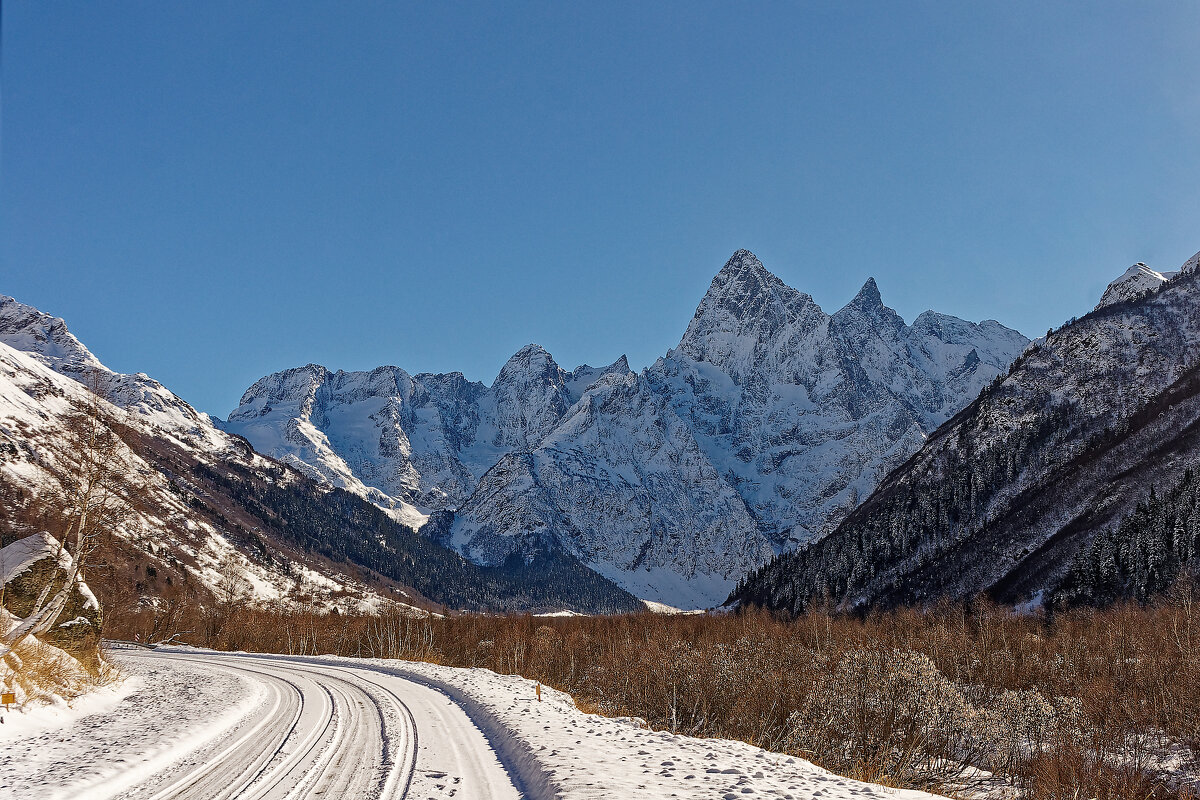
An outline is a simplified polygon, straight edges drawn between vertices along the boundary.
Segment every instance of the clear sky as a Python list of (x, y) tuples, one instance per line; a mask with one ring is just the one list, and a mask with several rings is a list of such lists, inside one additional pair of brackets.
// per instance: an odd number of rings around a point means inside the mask
[(224, 416), (255, 378), (308, 361), (353, 370), (394, 363), (412, 372), (458, 370), (489, 383), (508, 356), (528, 341), (544, 345), (564, 367), (611, 362), (625, 352), (637, 369), (675, 345), (713, 275), (736, 248), (751, 248), (777, 275), (835, 311), (874, 275), (886, 301), (910, 321), (926, 307), (976, 320), (993, 317), (1032, 336), (1092, 307), (1107, 281), (1136, 261), (1174, 269), (1200, 247), (1200, 3), (943, 2), (677, 3), (39, 2), (3, 3), (0, 141), (0, 291), (60, 316), (112, 369), (148, 372), (200, 409)]

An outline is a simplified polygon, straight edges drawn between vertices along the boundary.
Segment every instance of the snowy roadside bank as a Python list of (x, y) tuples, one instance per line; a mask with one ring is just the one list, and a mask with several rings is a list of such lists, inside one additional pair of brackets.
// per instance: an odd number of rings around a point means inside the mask
[(288, 660), (366, 667), (406, 678), (440, 690), (465, 709), (524, 784), (523, 789), (532, 797), (555, 797), (564, 800), (596, 800), (600, 798), (750, 798), (761, 796), (797, 800), (818, 797), (824, 800), (933, 800), (940, 796), (918, 791), (894, 789), (841, 777), (801, 759), (767, 751), (739, 741), (695, 738), (648, 730), (632, 719), (604, 717), (579, 711), (570, 695), (543, 686), (539, 702), (534, 681), (518, 676), (501, 675), (482, 668), (456, 668), (418, 662), (324, 656), (299, 659), (289, 656)]
[(141, 687), (141, 679), (135, 676), (127, 676), (117, 682), (97, 688), (73, 700), (69, 703), (58, 697), (54, 697), (54, 702), (46, 704), (32, 704), (26, 708), (0, 712), (0, 746), (10, 740), (27, 737), (69, 726), (90, 715), (111, 713), (118, 705)]
[[(121, 664), (127, 676), (123, 681), (77, 699), (69, 706), (39, 706), (20, 713), (7, 714), (0, 735), (0, 798), (38, 797), (77, 800), (102, 787), (106, 796), (184, 758), (237, 726), (263, 699), (260, 687), (229, 674), (187, 668), (168, 671), (153, 665)], [(124, 754), (113, 760), (111, 754)]]
[[(40, 730), (31, 724), (0, 741), (0, 797), (107, 798), (167, 793), (169, 797), (208, 798), (219, 788), (230, 798), (242, 796), (240, 786), (297, 797), (323, 796), (330, 784), (361, 778), (352, 790), (335, 788), (335, 796), (364, 800), (381, 797), (523, 797), (527, 800), (597, 800), (601, 798), (786, 798), (933, 800), (932, 794), (887, 788), (843, 778), (804, 761), (734, 741), (695, 738), (648, 730), (637, 720), (607, 718), (581, 712), (569, 695), (542, 686), (539, 701), (535, 682), (482, 669), (451, 668), (417, 662), (219, 652), (180, 647), (126, 655), (121, 661), (132, 677), (120, 691), (57, 716), (46, 715)], [(251, 735), (265, 748), (261, 759), (254, 748), (240, 746)], [(389, 697), (396, 701), (397, 714), (385, 714)], [(294, 697), (268, 689), (295, 687)], [(375, 781), (396, 772), (398, 780)]]
[(589, 800), (600, 797), (679, 798), (724, 798), (767, 796), (788, 798), (899, 798), (903, 800), (928, 800), (937, 796), (922, 792), (892, 789), (840, 777), (801, 759), (769, 752), (738, 741), (687, 737), (644, 729), (634, 720), (608, 718), (579, 711), (570, 695), (542, 686), (540, 703), (536, 698), (535, 683), (522, 677), (499, 675), (488, 670), (453, 668), (421, 663), (376, 661), (372, 663), (444, 685), (450, 694), (468, 697), (511, 736), (529, 749), (548, 772), (563, 800)]

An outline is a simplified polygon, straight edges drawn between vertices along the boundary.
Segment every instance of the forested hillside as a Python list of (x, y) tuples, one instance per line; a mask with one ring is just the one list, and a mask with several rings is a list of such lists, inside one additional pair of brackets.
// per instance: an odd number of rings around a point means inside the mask
[[(1165, 584), (1194, 558), (1196, 529), (1192, 527), (1187, 472), (1200, 462), (1200, 279), (1193, 258), (1178, 275), (1157, 288), (1099, 308), (1036, 342), (972, 404), (936, 431), (916, 455), (882, 481), (880, 487), (829, 536), (807, 548), (784, 555), (749, 576), (732, 597), (743, 602), (793, 610), (827, 600), (843, 607), (927, 603), (940, 597), (967, 598), (983, 591), (1008, 602), (1048, 600), (1059, 587), (1073, 599), (1144, 595)], [(1159, 497), (1175, 498), (1168, 510)]]

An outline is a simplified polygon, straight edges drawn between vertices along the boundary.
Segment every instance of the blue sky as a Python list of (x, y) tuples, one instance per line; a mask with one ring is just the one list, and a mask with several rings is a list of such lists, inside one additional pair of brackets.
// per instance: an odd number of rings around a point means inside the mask
[(1200, 248), (1200, 6), (1195, 3), (403, 3), (55, 3), (4, 2), (0, 134), (0, 290), (62, 317), (110, 368), (149, 373), (204, 411), (225, 415), (252, 381), (269, 372), (311, 361), (351, 370), (396, 363), (412, 372), (459, 370), (486, 383), (525, 342), (542, 343), (564, 367), (610, 362), (623, 353), (642, 367), (676, 343), (713, 275), (736, 248), (749, 247), (777, 274), (833, 311), (874, 275), (888, 304), (910, 320), (927, 307), (976, 320), (993, 317), (1032, 336), (1092, 307), (1107, 281), (1135, 261), (1173, 269)]

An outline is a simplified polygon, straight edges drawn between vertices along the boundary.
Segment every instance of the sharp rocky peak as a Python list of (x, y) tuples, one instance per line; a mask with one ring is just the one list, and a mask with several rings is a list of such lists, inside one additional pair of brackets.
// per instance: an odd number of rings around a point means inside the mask
[(729, 259), (718, 273), (717, 278), (739, 278), (749, 276), (765, 280), (774, 277), (764, 266), (754, 253), (746, 249), (738, 249)]
[(881, 295), (874, 277), (869, 277), (850, 304), (859, 307), (883, 307)]
[(507, 383), (522, 376), (528, 376), (533, 373), (545, 373), (555, 376), (560, 383), (562, 379), (562, 369), (555, 361), (549, 352), (539, 345), (535, 344), (528, 344), (519, 350), (503, 365), (493, 385)]
[(777, 330), (804, 317), (823, 314), (809, 295), (792, 288), (766, 269), (755, 255), (747, 250), (737, 250), (717, 274), (699, 305), (680, 343), (680, 349), (694, 358), (703, 358), (702, 353), (708, 347), (703, 343), (715, 334), (724, 337), (729, 335), (757, 337), (766, 329)]
[(698, 315), (706, 307), (721, 307), (731, 310), (741, 309), (749, 312), (763, 307), (764, 301), (770, 301), (773, 296), (777, 299), (791, 299), (794, 295), (812, 302), (810, 297), (790, 287), (768, 270), (750, 250), (741, 249), (735, 252), (714, 278), (697, 311)]
[(875, 279), (870, 277), (854, 298), (844, 307), (833, 315), (836, 323), (852, 324), (850, 320), (863, 320), (871, 328), (890, 328), (898, 331), (905, 327), (905, 322), (894, 310), (884, 305)]
[(5, 295), (0, 295), (0, 341), (20, 350), (33, 354), (36, 358), (57, 371), (75, 377), (92, 370), (108, 372), (107, 368), (69, 331), (64, 320), (48, 314)]

